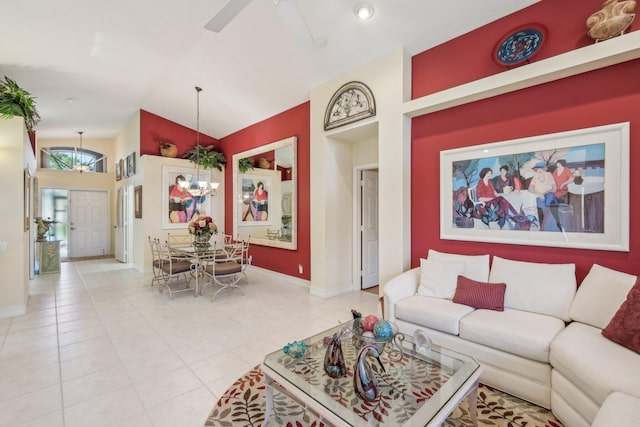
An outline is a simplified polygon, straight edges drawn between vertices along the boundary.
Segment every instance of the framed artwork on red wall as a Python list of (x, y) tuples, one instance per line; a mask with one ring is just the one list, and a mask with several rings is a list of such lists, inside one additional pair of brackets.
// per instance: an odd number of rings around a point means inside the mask
[(444, 239), (618, 251), (629, 251), (629, 122), (608, 125), (442, 151), (440, 157), (440, 237)]

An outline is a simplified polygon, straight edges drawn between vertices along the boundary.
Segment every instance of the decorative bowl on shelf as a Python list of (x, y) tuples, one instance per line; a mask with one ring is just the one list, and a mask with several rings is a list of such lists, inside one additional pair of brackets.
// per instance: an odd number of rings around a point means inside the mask
[(288, 355), (294, 358), (299, 358), (304, 356), (308, 348), (307, 344), (303, 342), (294, 341), (282, 347), (283, 352)]

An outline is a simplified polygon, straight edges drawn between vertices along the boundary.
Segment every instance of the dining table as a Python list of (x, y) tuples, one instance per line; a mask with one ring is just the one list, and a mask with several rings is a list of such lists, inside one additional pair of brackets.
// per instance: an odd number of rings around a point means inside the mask
[(223, 247), (217, 247), (214, 245), (205, 248), (197, 247), (191, 245), (178, 244), (174, 245), (169, 245), (169, 249), (176, 255), (182, 258), (191, 260), (192, 264), (191, 268), (194, 273), (195, 279), (194, 297), (197, 297), (201, 291), (199, 281), (206, 263), (208, 261), (215, 260), (216, 258), (226, 254), (226, 252)]
[(197, 247), (192, 245), (180, 244), (169, 245), (169, 249), (177, 256), (182, 258), (191, 260), (192, 264), (191, 268), (194, 273), (195, 279), (194, 298), (201, 294), (201, 290), (199, 280), (203, 273), (206, 262), (224, 262), (229, 261), (236, 248), (237, 243), (231, 242), (220, 246), (214, 244), (207, 247)]

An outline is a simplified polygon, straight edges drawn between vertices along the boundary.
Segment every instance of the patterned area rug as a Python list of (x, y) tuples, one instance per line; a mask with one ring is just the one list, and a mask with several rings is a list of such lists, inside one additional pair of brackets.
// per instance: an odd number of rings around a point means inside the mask
[[(234, 382), (216, 404), (209, 415), (204, 427), (262, 426), (264, 420), (265, 399), (263, 374), (259, 366), (257, 366)], [(520, 427), (562, 427), (561, 423), (547, 410), (502, 392), (481, 384), (478, 393), (477, 409), (479, 426)], [(303, 408), (290, 398), (274, 390), (274, 407), (268, 425), (272, 426), (301, 427), (305, 426), (316, 427), (326, 426), (313, 413)], [(450, 416), (443, 425), (447, 427), (464, 427), (472, 425), (466, 399)]]

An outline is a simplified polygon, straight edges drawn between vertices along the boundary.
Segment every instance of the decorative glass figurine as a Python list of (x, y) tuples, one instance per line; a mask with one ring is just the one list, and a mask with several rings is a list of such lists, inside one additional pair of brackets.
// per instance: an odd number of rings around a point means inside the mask
[(370, 352), (378, 361), (383, 371), (385, 370), (379, 357), (379, 353), (373, 345), (366, 345), (359, 352), (356, 360), (354, 376), (354, 389), (361, 398), (367, 401), (374, 401), (378, 394), (378, 384), (374, 373), (367, 359), (367, 356)]
[(333, 378), (338, 378), (346, 375), (346, 367), (341, 346), (341, 340), (339, 334), (335, 333), (326, 350), (324, 361), (324, 369), (329, 376)]

